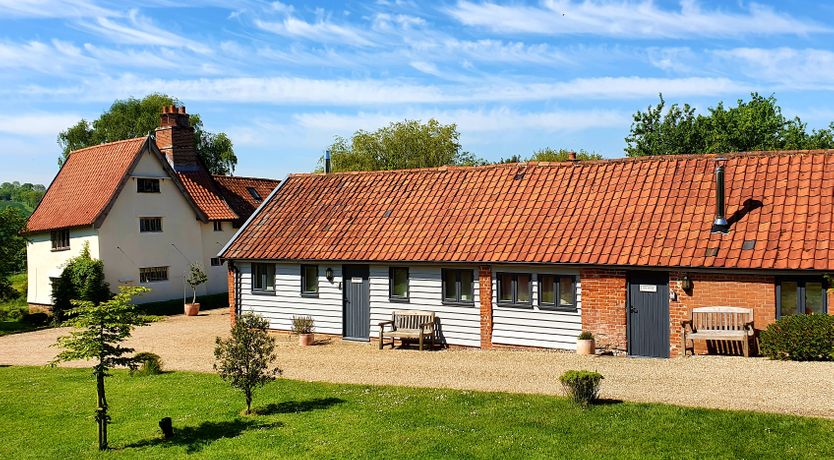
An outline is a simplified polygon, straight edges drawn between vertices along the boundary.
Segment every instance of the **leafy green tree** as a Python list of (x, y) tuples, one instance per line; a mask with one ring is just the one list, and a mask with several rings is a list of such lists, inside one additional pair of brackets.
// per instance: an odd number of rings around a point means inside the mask
[(60, 277), (52, 284), (52, 293), (54, 321), (59, 324), (66, 320), (69, 313), (73, 308), (73, 302), (77, 300), (87, 301), (97, 304), (110, 299), (112, 295), (109, 289), (109, 285), (105, 280), (103, 261), (91, 258), (89, 244), (85, 243), (80, 254), (76, 257), (69, 260), (64, 268)]
[[(104, 143), (144, 136), (155, 131), (159, 125), (160, 117), (163, 106), (179, 104), (178, 100), (165, 94), (153, 93), (141, 99), (131, 98), (115, 101), (107, 111), (94, 121), (81, 120), (58, 135), (58, 142), (62, 149), (59, 165), (66, 161), (71, 151)], [(199, 114), (190, 114), (190, 123), (194, 130), (195, 141), (197, 152), (212, 174), (229, 174), (233, 172), (237, 163), (237, 158), (234, 153), (232, 142), (225, 133), (211, 133), (204, 130)]]
[(481, 160), (469, 152), (462, 152), (457, 128), (454, 123), (446, 125), (442, 124), (435, 119), (431, 119), (426, 124), (416, 120), (407, 120), (400, 122), (394, 122), (373, 132), (358, 130), (349, 140), (337, 135), (329, 149), (331, 153), (333, 171), (385, 170), (432, 167), (447, 165), (464, 165), (483, 164)]
[[(549, 147), (537, 150), (533, 153), (529, 161), (554, 162), (568, 161), (570, 156), (571, 150), (562, 149), (556, 150)], [(602, 160), (602, 155), (581, 149), (581, 150), (574, 152), (578, 161)]]
[(196, 291), (197, 287), (203, 284), (208, 280), (207, 276), (200, 265), (192, 263), (189, 269), (189, 274), (186, 280), (187, 284), (192, 288), (193, 295), (192, 304), (197, 302), (196, 301), (197, 296)]
[(269, 335), (268, 330), (269, 322), (260, 316), (248, 312), (237, 318), (228, 339), (216, 338), (215, 356), (216, 360), (214, 367), (222, 379), (228, 381), (231, 385), (244, 393), (247, 407), (245, 413), (251, 415), (251, 406), (254, 390), (274, 380), (282, 371), (277, 368), (271, 368), (272, 362), (276, 359), (275, 348), (275, 338)]
[(8, 207), (0, 210), (0, 301), (12, 299), (19, 297), (20, 293), (13, 289), (8, 277), (12, 274), (25, 269), (26, 257), (26, 239), (19, 234), (26, 221), (26, 215), (16, 208)]
[(140, 313), (132, 302), (134, 297), (148, 291), (145, 287), (122, 286), (119, 293), (112, 299), (98, 304), (90, 301), (78, 300), (73, 301), (74, 307), (71, 312), (71, 318), (65, 323), (74, 328), (68, 336), (59, 337), (56, 344), (63, 349), (52, 362), (53, 366), (61, 362), (79, 360), (94, 360), (93, 373), (96, 380), (97, 398), (97, 408), (95, 412), (95, 419), (98, 425), (98, 441), (100, 450), (108, 449), (107, 426), (111, 419), (109, 414), (105, 391), (105, 378), (111, 375), (110, 370), (120, 366), (135, 369), (138, 363), (135, 357), (127, 356), (135, 350), (122, 345), (123, 341), (130, 337), (133, 329), (150, 323), (153, 318)]
[(722, 101), (709, 109), (707, 114), (696, 114), (695, 109), (688, 104), (683, 105), (673, 104), (666, 109), (666, 103), (661, 94), (659, 103), (655, 106), (649, 106), (645, 112), (639, 111), (634, 114), (630, 134), (626, 138), (628, 156), (663, 155), (785, 149), (818, 149), (834, 147), (834, 122), (827, 128), (808, 132), (807, 125), (797, 117), (790, 119), (784, 116), (774, 96), (765, 97), (753, 92), (749, 101), (739, 99), (735, 107), (725, 107)]
[(13, 182), (5, 182), (0, 185), (0, 208), (12, 206), (24, 210), (27, 214), (31, 213), (41, 200), (45, 193), (46, 189), (43, 185), (27, 183), (21, 184), (17, 181)]

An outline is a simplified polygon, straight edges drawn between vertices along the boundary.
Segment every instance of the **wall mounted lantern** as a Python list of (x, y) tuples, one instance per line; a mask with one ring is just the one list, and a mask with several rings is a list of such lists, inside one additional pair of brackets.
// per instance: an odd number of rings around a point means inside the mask
[(691, 279), (688, 274), (684, 274), (683, 278), (681, 281), (681, 286), (682, 288), (686, 293), (691, 295), (691, 294), (693, 287), (693, 283)]
[(326, 279), (331, 283), (333, 282), (334, 278), (333, 269), (329, 267), (328, 267), (325, 272)]

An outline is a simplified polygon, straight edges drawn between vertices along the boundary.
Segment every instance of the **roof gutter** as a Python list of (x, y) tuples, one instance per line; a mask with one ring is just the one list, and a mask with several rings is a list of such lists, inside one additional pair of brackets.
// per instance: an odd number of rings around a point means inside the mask
[(224, 254), (229, 248), (240, 236), (248, 227), (255, 217), (259, 215), (266, 204), (268, 204), (289, 179), (290, 175), (287, 175), (273, 190), (261, 204), (249, 217), (239, 229), (220, 251), (217, 255), (217, 257), (225, 259)]

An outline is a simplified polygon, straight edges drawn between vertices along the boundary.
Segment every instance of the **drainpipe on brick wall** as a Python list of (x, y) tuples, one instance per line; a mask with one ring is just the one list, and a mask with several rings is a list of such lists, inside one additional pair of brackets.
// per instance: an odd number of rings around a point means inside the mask
[(484, 265), (479, 267), (479, 285), (480, 307), (480, 347), (483, 349), (492, 349), (493, 316), (492, 301), (492, 277), (491, 266)]

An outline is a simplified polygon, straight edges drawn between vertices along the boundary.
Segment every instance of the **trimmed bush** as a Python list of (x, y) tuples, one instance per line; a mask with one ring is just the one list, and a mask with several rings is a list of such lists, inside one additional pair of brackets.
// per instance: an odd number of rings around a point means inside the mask
[(834, 360), (834, 316), (818, 314), (810, 315), (793, 315), (782, 318), (768, 326), (767, 330), (762, 332), (760, 341), (762, 354), (772, 359), (802, 361), (829, 361)]
[(568, 397), (575, 403), (585, 408), (596, 401), (598, 396), (600, 383), (604, 377), (599, 373), (591, 371), (579, 370), (570, 370), (562, 374), (559, 379)]
[(589, 331), (583, 331), (579, 334), (578, 339), (581, 340), (590, 340), (594, 338), (593, 334)]
[(141, 376), (161, 374), (163, 372), (162, 368), (163, 362), (159, 355), (149, 352), (140, 352), (133, 357), (140, 363), (138, 368), (130, 371), (131, 375), (137, 375)]
[(309, 316), (293, 316), (293, 324), (292, 329), (293, 333), (298, 334), (309, 334), (313, 332), (314, 328), (314, 320)]

